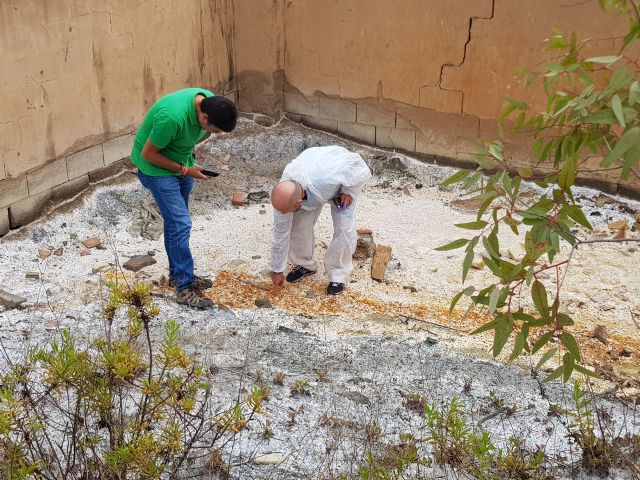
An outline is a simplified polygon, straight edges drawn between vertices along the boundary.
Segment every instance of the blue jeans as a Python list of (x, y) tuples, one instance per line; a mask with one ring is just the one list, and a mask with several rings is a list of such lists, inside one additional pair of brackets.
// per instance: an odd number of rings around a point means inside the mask
[(175, 280), (178, 293), (193, 284), (194, 264), (189, 245), (190, 234), (192, 223), (188, 208), (189, 195), (195, 182), (194, 178), (183, 176), (150, 176), (138, 171), (138, 177), (142, 185), (150, 191), (159, 208), (164, 221), (164, 243), (169, 262), (169, 276)]

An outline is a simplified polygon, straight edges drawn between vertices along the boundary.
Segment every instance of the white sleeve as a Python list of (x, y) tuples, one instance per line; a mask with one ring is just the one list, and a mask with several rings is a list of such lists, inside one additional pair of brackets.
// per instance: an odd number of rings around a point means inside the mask
[(363, 182), (353, 186), (342, 186), (340, 190), (341, 193), (349, 194), (352, 198), (357, 199), (361, 192), (365, 182)]
[(271, 251), (271, 271), (281, 273), (279, 272), (284, 272), (288, 262), (288, 256), (290, 235), (293, 217), (293, 213), (283, 214), (274, 209), (274, 220)]

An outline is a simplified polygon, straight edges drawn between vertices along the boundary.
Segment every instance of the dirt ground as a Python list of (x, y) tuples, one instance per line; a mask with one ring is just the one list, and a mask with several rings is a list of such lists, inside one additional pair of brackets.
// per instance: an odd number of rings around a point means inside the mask
[[(461, 289), (461, 251), (437, 252), (435, 248), (465, 234), (452, 225), (476, 218), (457, 190), (437, 185), (454, 170), (350, 142), (285, 121), (269, 129), (244, 120), (234, 134), (211, 138), (198, 147), (198, 162), (221, 170), (218, 178), (198, 184), (192, 197), (193, 228), (191, 242), (198, 273), (213, 279), (215, 287), (206, 294), (221, 306), (213, 312), (194, 312), (172, 302), (172, 292), (160, 282), (168, 269), (161, 236), (162, 225), (148, 195), (131, 173), (97, 188), (42, 219), (0, 240), (0, 288), (28, 298), (21, 310), (0, 310), (0, 339), (7, 355), (18, 358), (28, 345), (55, 337), (65, 327), (88, 341), (101, 333), (100, 310), (107, 280), (151, 280), (163, 314), (180, 321), (185, 342), (205, 361), (223, 370), (216, 384), (220, 391), (220, 406), (237, 395), (238, 390), (258, 369), (270, 376), (279, 371), (311, 381), (313, 393), (309, 399), (292, 399), (285, 390), (275, 393), (270, 408), (277, 439), (265, 443), (256, 430), (239, 440), (239, 447), (227, 454), (239, 463), (259, 451), (286, 452), (287, 463), (277, 468), (243, 464), (236, 478), (320, 478), (313, 474), (331, 468), (347, 468), (353, 444), (345, 444), (338, 462), (329, 467), (324, 453), (330, 434), (311, 434), (324, 414), (356, 419), (361, 427), (377, 415), (388, 437), (416, 427), (416, 418), (393, 415), (404, 404), (400, 393), (415, 392), (440, 403), (463, 393), (466, 380), (473, 378), (473, 393), (465, 398), (470, 418), (478, 419), (497, 395), (519, 406), (517, 415), (486, 427), (504, 441), (517, 432), (534, 445), (545, 444), (560, 456), (575, 458), (577, 450), (567, 439), (564, 423), (547, 415), (551, 404), (567, 402), (566, 387), (556, 383), (543, 388), (530, 367), (537, 360), (526, 358), (508, 365), (505, 353), (496, 362), (490, 357), (491, 335), (469, 336), (469, 332), (489, 319), (482, 312), (464, 316), (465, 305), (449, 313), (449, 299)], [(267, 196), (285, 165), (306, 147), (338, 143), (361, 154), (375, 174), (359, 202), (358, 227), (371, 229), (376, 243), (392, 246), (393, 255), (383, 282), (372, 281), (369, 260), (358, 260), (345, 294), (335, 298), (324, 295), (327, 279), (322, 266), (323, 253), (332, 235), (328, 208), (321, 215), (316, 228), (317, 275), (275, 291), (267, 280), (272, 212)], [(576, 321), (575, 331), (587, 362), (604, 377), (594, 386), (616, 420), (631, 432), (640, 432), (640, 424), (633, 406), (640, 393), (640, 254), (635, 244), (583, 245), (574, 255), (563, 285), (563, 307)], [(587, 189), (576, 191), (595, 230), (580, 233), (584, 238), (613, 237), (609, 222), (623, 219), (633, 226), (640, 204)], [(134, 274), (118, 268), (129, 256), (151, 254), (157, 262)], [(492, 278), (485, 268), (471, 271), (467, 284), (488, 285)], [(231, 207), (230, 196), (235, 190), (248, 192), (250, 200), (244, 207)], [(514, 235), (505, 231), (500, 240), (514, 255), (522, 248)], [(286, 427), (290, 409), (301, 410), (302, 431)], [(102, 240), (102, 247), (87, 249), (80, 242), (95, 235)], [(345, 401), (345, 392), (360, 392), (368, 401)], [(318, 382), (317, 369), (329, 368), (331, 382)], [(607, 328), (606, 342), (592, 336), (597, 325)], [(256, 308), (256, 300), (267, 300), (273, 308)], [(63, 250), (44, 259), (37, 252)], [(551, 288), (558, 280), (550, 275), (544, 282)], [(39, 279), (25, 278), (28, 272), (38, 273)], [(636, 229), (628, 235), (638, 238)]]

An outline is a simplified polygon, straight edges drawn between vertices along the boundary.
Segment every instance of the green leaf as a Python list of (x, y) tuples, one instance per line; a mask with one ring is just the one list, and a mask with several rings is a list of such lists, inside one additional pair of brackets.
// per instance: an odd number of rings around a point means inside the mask
[(483, 244), (485, 248), (492, 258), (498, 259), (500, 257), (499, 246), (499, 241), (497, 236), (495, 232), (492, 232), (491, 234), (483, 238)]
[(526, 179), (532, 177), (534, 173), (532, 168), (528, 167), (520, 167), (516, 169), (516, 171), (520, 177), (522, 177)]
[(627, 180), (631, 171), (632, 167), (640, 160), (640, 144), (638, 144), (629, 149), (624, 155), (624, 161), (623, 168), (621, 173), (621, 177), (623, 180)]
[(565, 70), (563, 66), (560, 64), (547, 64), (546, 67), (549, 73), (545, 74), (545, 77), (554, 77)]
[(453, 311), (456, 305), (463, 295), (469, 296), (475, 291), (475, 287), (471, 286), (470, 286), (461, 291), (457, 294), (454, 297), (451, 302), (449, 310), (451, 312)]
[(479, 220), (481, 221), (469, 222), (465, 223), (455, 224), (456, 227), (465, 229), (474, 230), (480, 230), (487, 226), (487, 222), (483, 220)]
[(531, 353), (532, 354), (534, 354), (539, 350), (545, 345), (547, 344), (550, 339), (551, 339), (555, 332), (553, 331), (549, 331), (541, 336), (536, 343), (532, 346)]
[(535, 368), (538, 369), (541, 367), (550, 359), (557, 353), (558, 349), (557, 348), (553, 348), (544, 353), (539, 362), (536, 364)]
[(564, 165), (559, 174), (558, 179), (558, 184), (562, 189), (566, 191), (570, 189), (573, 185), (575, 181), (576, 175), (576, 162), (575, 157), (567, 160)]
[(500, 354), (510, 335), (513, 330), (513, 321), (510, 313), (506, 313), (508, 314), (503, 315), (501, 320), (496, 327), (495, 331), (493, 349), (493, 356), (496, 357)]
[(563, 332), (561, 336), (561, 343), (577, 360), (581, 359), (579, 347), (578, 346), (574, 336), (567, 332)]
[(498, 324), (500, 323), (501, 319), (497, 318), (497, 319), (492, 320), (474, 330), (469, 334), (474, 335), (493, 329), (495, 329)]
[(489, 306), (488, 304), (489, 312), (490, 314), (494, 314), (500, 295), (500, 289), (496, 286), (494, 285), (491, 291), (489, 298)]
[(501, 146), (498, 145), (494, 143), (489, 145), (489, 152), (492, 156), (500, 161), (504, 161), (503, 153), (502, 150)]
[(556, 318), (557, 323), (561, 326), (563, 327), (574, 326), (574, 322), (569, 315), (563, 313), (559, 313)]
[(621, 58), (621, 56), (601, 56), (597, 57), (593, 57), (586, 59), (587, 62), (594, 63), (604, 64), (609, 65), (615, 62)]
[(535, 280), (532, 286), (531, 295), (532, 295), (532, 299), (536, 308), (540, 314), (544, 319), (548, 319), (549, 315), (549, 310), (547, 293), (545, 288), (543, 284), (539, 281)]
[(607, 168), (615, 161), (622, 156), (631, 148), (639, 143), (640, 143), (640, 127), (636, 126), (626, 131), (618, 141), (615, 146), (607, 156), (601, 163), (602, 167)]
[(601, 377), (596, 373), (580, 365), (577, 364), (573, 366), (575, 370), (584, 375), (598, 379)]
[(506, 102), (511, 105), (518, 109), (522, 110), (526, 110), (527, 109), (527, 105), (525, 102), (514, 99), (510, 97), (506, 97)]
[(487, 153), (482, 152), (475, 155), (474, 158), (479, 167), (486, 170), (491, 170), (496, 168), (497, 164)]
[(474, 258), (474, 250), (472, 244), (470, 243), (467, 247), (467, 252), (463, 262), (462, 281), (464, 283)]
[(563, 357), (563, 381), (566, 382), (568, 381), (574, 369), (575, 365), (575, 357), (569, 353), (565, 353)]
[(583, 212), (581, 207), (579, 205), (575, 205), (574, 208), (570, 208), (568, 212), (569, 216), (579, 224), (590, 230), (593, 228), (589, 221), (587, 219)]
[(469, 241), (468, 239), (462, 239), (462, 238), (453, 241), (445, 245), (435, 248), (435, 250), (440, 251), (445, 251), (457, 249), (462, 247), (466, 245)]
[(591, 114), (584, 118), (583, 122), (590, 124), (596, 124), (613, 125), (617, 123), (617, 119), (612, 109), (608, 108), (603, 108), (603, 109)]
[(549, 382), (558, 378), (563, 374), (564, 370), (564, 366), (562, 365), (558, 367), (553, 371), (553, 372), (544, 379), (543, 378), (543, 383)]
[(513, 350), (509, 359), (511, 361), (518, 357), (522, 352), (525, 348), (526, 344), (526, 336), (524, 335), (524, 331), (520, 331), (516, 336)]
[(440, 186), (449, 186), (453, 184), (457, 183), (463, 180), (469, 175), (470, 171), (468, 170), (460, 170), (452, 175), (448, 178), (442, 182), (441, 181)]
[(611, 104), (614, 113), (619, 124), (624, 128), (626, 128), (625, 120), (622, 108), (622, 102), (619, 96), (617, 94), (612, 97)]
[(640, 96), (640, 84), (636, 79), (631, 85), (629, 91), (628, 103), (630, 107), (633, 107), (637, 101)]

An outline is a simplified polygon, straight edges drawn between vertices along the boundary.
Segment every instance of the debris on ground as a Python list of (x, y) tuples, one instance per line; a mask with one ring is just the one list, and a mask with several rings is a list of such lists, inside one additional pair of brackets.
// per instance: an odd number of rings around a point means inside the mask
[(372, 262), (371, 271), (371, 277), (375, 280), (383, 281), (391, 255), (392, 250), (390, 246), (381, 245), (377, 245), (373, 258)]
[(90, 237), (82, 241), (82, 243), (87, 249), (96, 247), (102, 244), (100, 237)]
[(123, 268), (135, 272), (139, 271), (143, 268), (157, 263), (157, 260), (151, 256), (147, 255), (135, 255), (130, 258), (123, 264)]
[(231, 202), (233, 206), (243, 206), (245, 203), (245, 196), (244, 192), (234, 192), (232, 195)]
[(18, 295), (8, 292), (0, 288), (0, 304), (4, 306), (5, 308), (9, 309), (13, 309), (18, 308), (22, 304), (27, 301), (27, 299)]

